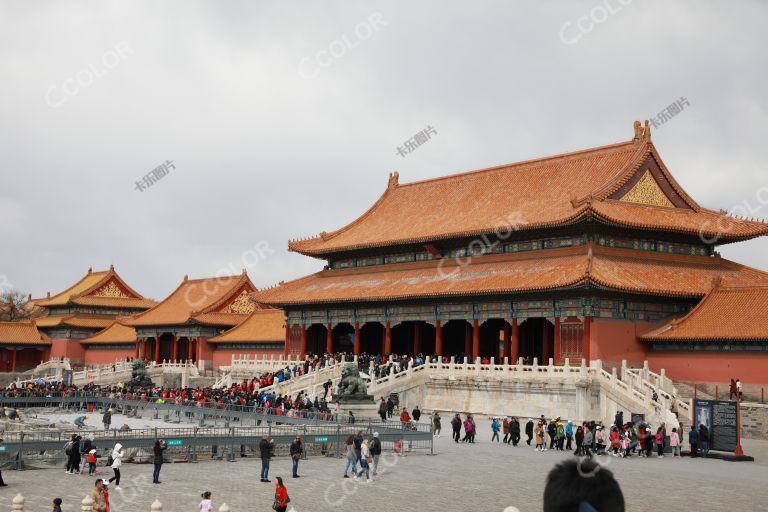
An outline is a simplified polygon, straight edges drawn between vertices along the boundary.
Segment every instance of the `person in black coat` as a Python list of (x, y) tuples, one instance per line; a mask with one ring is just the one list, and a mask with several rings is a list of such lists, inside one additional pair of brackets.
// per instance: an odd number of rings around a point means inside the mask
[(513, 418), (509, 426), (510, 430), (512, 446), (516, 446), (519, 442), (521, 437), (520, 430), (520, 424), (517, 418)]
[(262, 437), (259, 446), (260, 456), (262, 465), (261, 472), (261, 482), (270, 482), (268, 476), (270, 464), (270, 460), (272, 456), (274, 447), (274, 443), (266, 435)]
[(533, 420), (529, 418), (528, 422), (526, 423), (525, 432), (525, 433), (527, 437), (527, 444), (530, 445), (533, 437), (534, 425)]
[(154, 443), (153, 452), (153, 462), (154, 466), (153, 477), (153, 484), (160, 484), (159, 477), (162, 465), (164, 461), (164, 451), (168, 448), (164, 441), (158, 440)]
[(461, 435), (461, 430), (462, 422), (458, 413), (457, 413), (451, 421), (451, 424), (453, 432), (453, 438), (456, 444), (459, 442)]

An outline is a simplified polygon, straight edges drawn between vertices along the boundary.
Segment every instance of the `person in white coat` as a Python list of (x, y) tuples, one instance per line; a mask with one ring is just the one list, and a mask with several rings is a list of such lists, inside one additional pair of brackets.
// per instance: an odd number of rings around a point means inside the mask
[(121, 490), (120, 485), (120, 468), (122, 464), (122, 459), (124, 456), (124, 452), (120, 443), (116, 443), (111, 455), (113, 460), (111, 466), (115, 475), (109, 479), (109, 483), (115, 482), (116, 485), (115, 490)]

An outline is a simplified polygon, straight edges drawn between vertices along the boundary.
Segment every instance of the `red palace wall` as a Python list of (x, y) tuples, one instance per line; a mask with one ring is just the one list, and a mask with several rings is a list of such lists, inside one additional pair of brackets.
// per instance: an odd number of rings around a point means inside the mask
[(667, 376), (674, 380), (706, 382), (728, 382), (732, 379), (740, 379), (745, 385), (752, 384), (768, 385), (768, 353), (762, 352), (744, 352), (740, 353), (724, 352), (687, 352), (666, 351), (662, 352), (650, 352), (648, 356), (649, 364), (652, 371), (657, 372), (664, 367)]
[(85, 357), (85, 348), (78, 340), (70, 339), (52, 339), (50, 355), (51, 358), (68, 358), (75, 363), (84, 361)]
[[(43, 348), (39, 349), (35, 348), (26, 348), (21, 350), (16, 351), (16, 371), (25, 371), (33, 368), (42, 362), (46, 355), (47, 349)], [(12, 355), (10, 350), (3, 348), (0, 351), (0, 372), (10, 372), (12, 369)]]
[(590, 359), (599, 359), (610, 365), (620, 364), (622, 360), (626, 360), (630, 366), (642, 366), (643, 361), (647, 359), (647, 348), (646, 344), (639, 342), (637, 337), (658, 326), (660, 324), (625, 320), (594, 318), (591, 327)]
[(100, 348), (98, 349), (89, 349), (85, 351), (85, 365), (95, 365), (112, 364), (119, 360), (124, 360), (135, 357), (135, 349)]
[(247, 354), (252, 358), (255, 357), (269, 357), (273, 355), (276, 359), (283, 355), (283, 349), (269, 349), (265, 350), (257, 349), (218, 349), (213, 352), (213, 362), (214, 368), (231, 365), (232, 356), (238, 357)]

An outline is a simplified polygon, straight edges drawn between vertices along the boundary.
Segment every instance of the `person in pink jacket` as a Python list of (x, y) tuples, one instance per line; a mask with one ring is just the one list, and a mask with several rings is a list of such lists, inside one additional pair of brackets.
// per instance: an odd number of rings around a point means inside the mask
[(673, 457), (681, 457), (680, 446), (680, 438), (676, 428), (673, 428), (670, 437), (670, 444), (673, 453)]

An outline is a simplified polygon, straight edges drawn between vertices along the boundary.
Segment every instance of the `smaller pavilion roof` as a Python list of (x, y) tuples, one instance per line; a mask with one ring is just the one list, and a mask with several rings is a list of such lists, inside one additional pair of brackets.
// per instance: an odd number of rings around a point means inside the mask
[(53, 296), (42, 299), (35, 299), (35, 305), (43, 308), (48, 307), (74, 305), (112, 307), (135, 309), (147, 309), (155, 305), (155, 301), (145, 298), (128, 286), (116, 272), (111, 265), (109, 270), (95, 272), (89, 269), (86, 275), (75, 284), (63, 291)]
[(114, 321), (114, 317), (103, 315), (93, 315), (78, 313), (70, 315), (56, 315), (40, 317), (35, 319), (35, 323), (38, 328), (50, 328), (62, 326), (68, 326), (89, 329), (103, 329), (107, 327)]
[(46, 346), (51, 344), (49, 337), (37, 329), (34, 322), (30, 321), (20, 321), (18, 322), (0, 322), (0, 344), (9, 345), (44, 345)]
[(118, 321), (114, 321), (110, 326), (88, 338), (79, 341), (80, 343), (88, 345), (97, 344), (101, 344), (134, 343), (138, 340), (135, 329)]
[(284, 311), (277, 309), (265, 309), (255, 311), (244, 321), (235, 327), (209, 340), (212, 343), (272, 343), (285, 341), (285, 320)]
[(203, 324), (230, 327), (235, 325), (249, 314), (260, 307), (249, 295), (257, 289), (244, 271), (241, 275), (198, 279), (190, 279), (186, 276), (176, 290), (154, 307), (125, 321), (128, 326), (143, 327), (174, 325), (181, 325), (196, 321)]
[(731, 341), (768, 340), (768, 286), (731, 286), (716, 284), (700, 303), (684, 317), (673, 320), (662, 326), (641, 336), (641, 339), (652, 342), (677, 341)]

